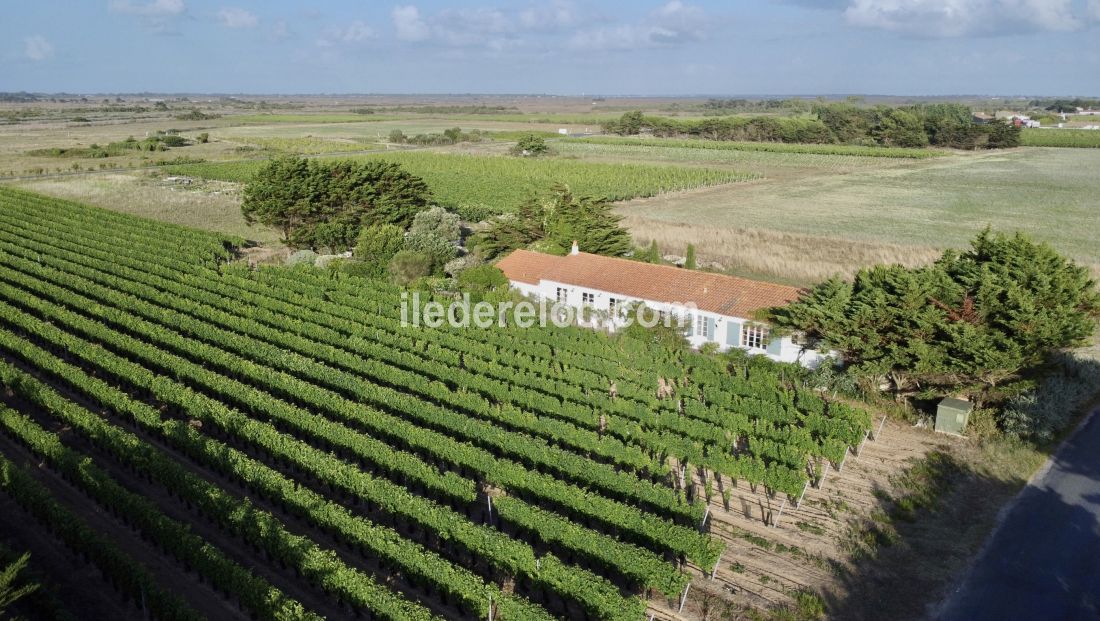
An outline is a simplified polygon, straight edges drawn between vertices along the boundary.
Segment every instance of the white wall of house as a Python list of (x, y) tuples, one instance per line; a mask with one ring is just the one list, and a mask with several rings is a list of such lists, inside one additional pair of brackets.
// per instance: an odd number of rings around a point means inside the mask
[(691, 345), (697, 348), (707, 343), (716, 343), (721, 351), (736, 347), (783, 362), (797, 362), (814, 369), (829, 356), (794, 343), (791, 337), (769, 338), (766, 326), (748, 319), (695, 310), (688, 307), (638, 298), (541, 279), (537, 285), (513, 281), (511, 286), (524, 295), (559, 302), (579, 310), (588, 307), (592, 311), (587, 321), (582, 320), (582, 324), (614, 330), (623, 324), (608, 312), (613, 299), (618, 309), (625, 309), (634, 304), (643, 303), (649, 309), (691, 319), (691, 325), (685, 325)]

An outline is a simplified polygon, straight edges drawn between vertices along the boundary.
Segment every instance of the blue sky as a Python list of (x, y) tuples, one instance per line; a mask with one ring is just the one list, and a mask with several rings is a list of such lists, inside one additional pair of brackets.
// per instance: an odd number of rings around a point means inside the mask
[(604, 2), (455, 0), (394, 3), (361, 0), (306, 3), (234, 0), (39, 0), (9, 4), (0, 23), (0, 91), (298, 93), (522, 93), (671, 95), (684, 94), (1049, 94), (1100, 96), (1100, 0), (912, 0), (608, 1)]

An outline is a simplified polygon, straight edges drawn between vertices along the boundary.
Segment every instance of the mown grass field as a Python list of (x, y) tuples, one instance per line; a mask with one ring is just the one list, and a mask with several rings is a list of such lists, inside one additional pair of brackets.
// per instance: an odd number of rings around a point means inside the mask
[[(532, 197), (546, 196), (554, 184), (565, 183), (577, 194), (601, 196), (617, 200), (751, 180), (755, 175), (735, 171), (627, 163), (594, 163), (565, 159), (525, 159), (512, 157), (447, 154), (425, 151), (408, 151), (356, 157), (352, 159), (379, 158), (398, 163), (426, 181), (440, 204), (452, 208), (478, 206), (497, 212), (509, 212)], [(168, 173), (244, 183), (264, 164), (261, 160), (191, 164), (165, 167)]]
[[(760, 230), (797, 237), (802, 250), (786, 254), (782, 264), (762, 268), (790, 278), (813, 280), (828, 275), (814, 264), (817, 258), (838, 254), (848, 245), (880, 247), (879, 259), (888, 258), (895, 247), (899, 262), (909, 262), (933, 249), (963, 245), (986, 225), (1001, 230), (1020, 230), (1087, 264), (1100, 265), (1100, 218), (1095, 197), (1100, 196), (1100, 150), (1023, 148), (1010, 151), (956, 155), (883, 167), (867, 166), (837, 174), (826, 169), (751, 183), (626, 202), (619, 211), (628, 216), (633, 232), (646, 239), (679, 230), (681, 240), (704, 236), (721, 241), (724, 231)], [(753, 254), (764, 259), (773, 249), (761, 243), (748, 250), (737, 244), (738, 235), (729, 235), (731, 246), (710, 245), (708, 254), (732, 257)], [(854, 261), (845, 266), (840, 263), (829, 264), (829, 271), (850, 272), (859, 265)], [(852, 257), (868, 256), (861, 251)]]

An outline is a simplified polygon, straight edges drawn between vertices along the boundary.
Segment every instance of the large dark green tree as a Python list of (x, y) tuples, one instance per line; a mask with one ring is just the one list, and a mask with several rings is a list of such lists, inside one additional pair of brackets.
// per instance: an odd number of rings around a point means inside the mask
[(274, 159), (263, 167), (244, 189), (241, 209), (248, 223), (256, 222), (278, 228), (289, 246), (299, 248), (344, 250), (353, 246), (363, 226), (379, 224), (391, 224), (405, 229), (417, 213), (426, 207), (431, 197), (430, 191), (425, 183), (396, 164), (379, 160), (355, 161), (325, 161), (288, 157)]
[(931, 266), (911, 269), (900, 266), (882, 266), (861, 270), (851, 283), (835, 279), (822, 283), (793, 304), (770, 311), (770, 320), (782, 329), (801, 331), (839, 352), (853, 373), (873, 379), (889, 381), (896, 394), (965, 392), (980, 400), (1008, 382), (1043, 364), (1057, 350), (1082, 343), (1091, 335), (1100, 311), (1100, 297), (1086, 269), (1061, 256), (1047, 244), (1033, 242), (1022, 234), (1008, 235), (982, 232), (966, 252), (948, 251)]
[(613, 256), (623, 256), (633, 249), (629, 233), (619, 225), (621, 217), (613, 212), (611, 203), (605, 199), (594, 197), (575, 197), (566, 186), (555, 186), (551, 201), (544, 203), (534, 198), (523, 205), (517, 212), (495, 219), (488, 229), (477, 235), (474, 242), (479, 252), (486, 258), (493, 258), (514, 249), (536, 244), (543, 251), (559, 254), (568, 253), (574, 239), (584, 252)]

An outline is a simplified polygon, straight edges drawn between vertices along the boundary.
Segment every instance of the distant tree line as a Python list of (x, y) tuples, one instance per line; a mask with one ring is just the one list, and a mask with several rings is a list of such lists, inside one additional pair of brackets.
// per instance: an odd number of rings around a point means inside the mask
[(976, 123), (969, 108), (960, 104), (941, 103), (897, 107), (885, 106), (863, 107), (848, 103), (814, 104), (810, 116), (748, 116), (696, 119), (678, 119), (645, 115), (640, 111), (626, 112), (618, 119), (602, 124), (605, 132), (629, 135), (647, 132), (659, 137), (691, 137), (714, 140), (828, 144), (843, 144), (917, 148), (929, 146), (938, 146), (962, 149), (985, 149), (1014, 147), (1019, 145), (1020, 129), (1003, 122)]
[(476, 129), (464, 133), (458, 126), (439, 133), (418, 134), (413, 136), (409, 136), (399, 129), (392, 130), (389, 135), (389, 142), (396, 144), (412, 144), (424, 146), (440, 146), (451, 145), (466, 142), (480, 142), (486, 138), (487, 132)]
[(1100, 109), (1100, 99), (1072, 98), (1074, 99), (1042, 99), (1029, 102), (1029, 106), (1033, 108), (1039, 108), (1058, 113), (1071, 113), (1076, 112), (1077, 108), (1088, 109)]

